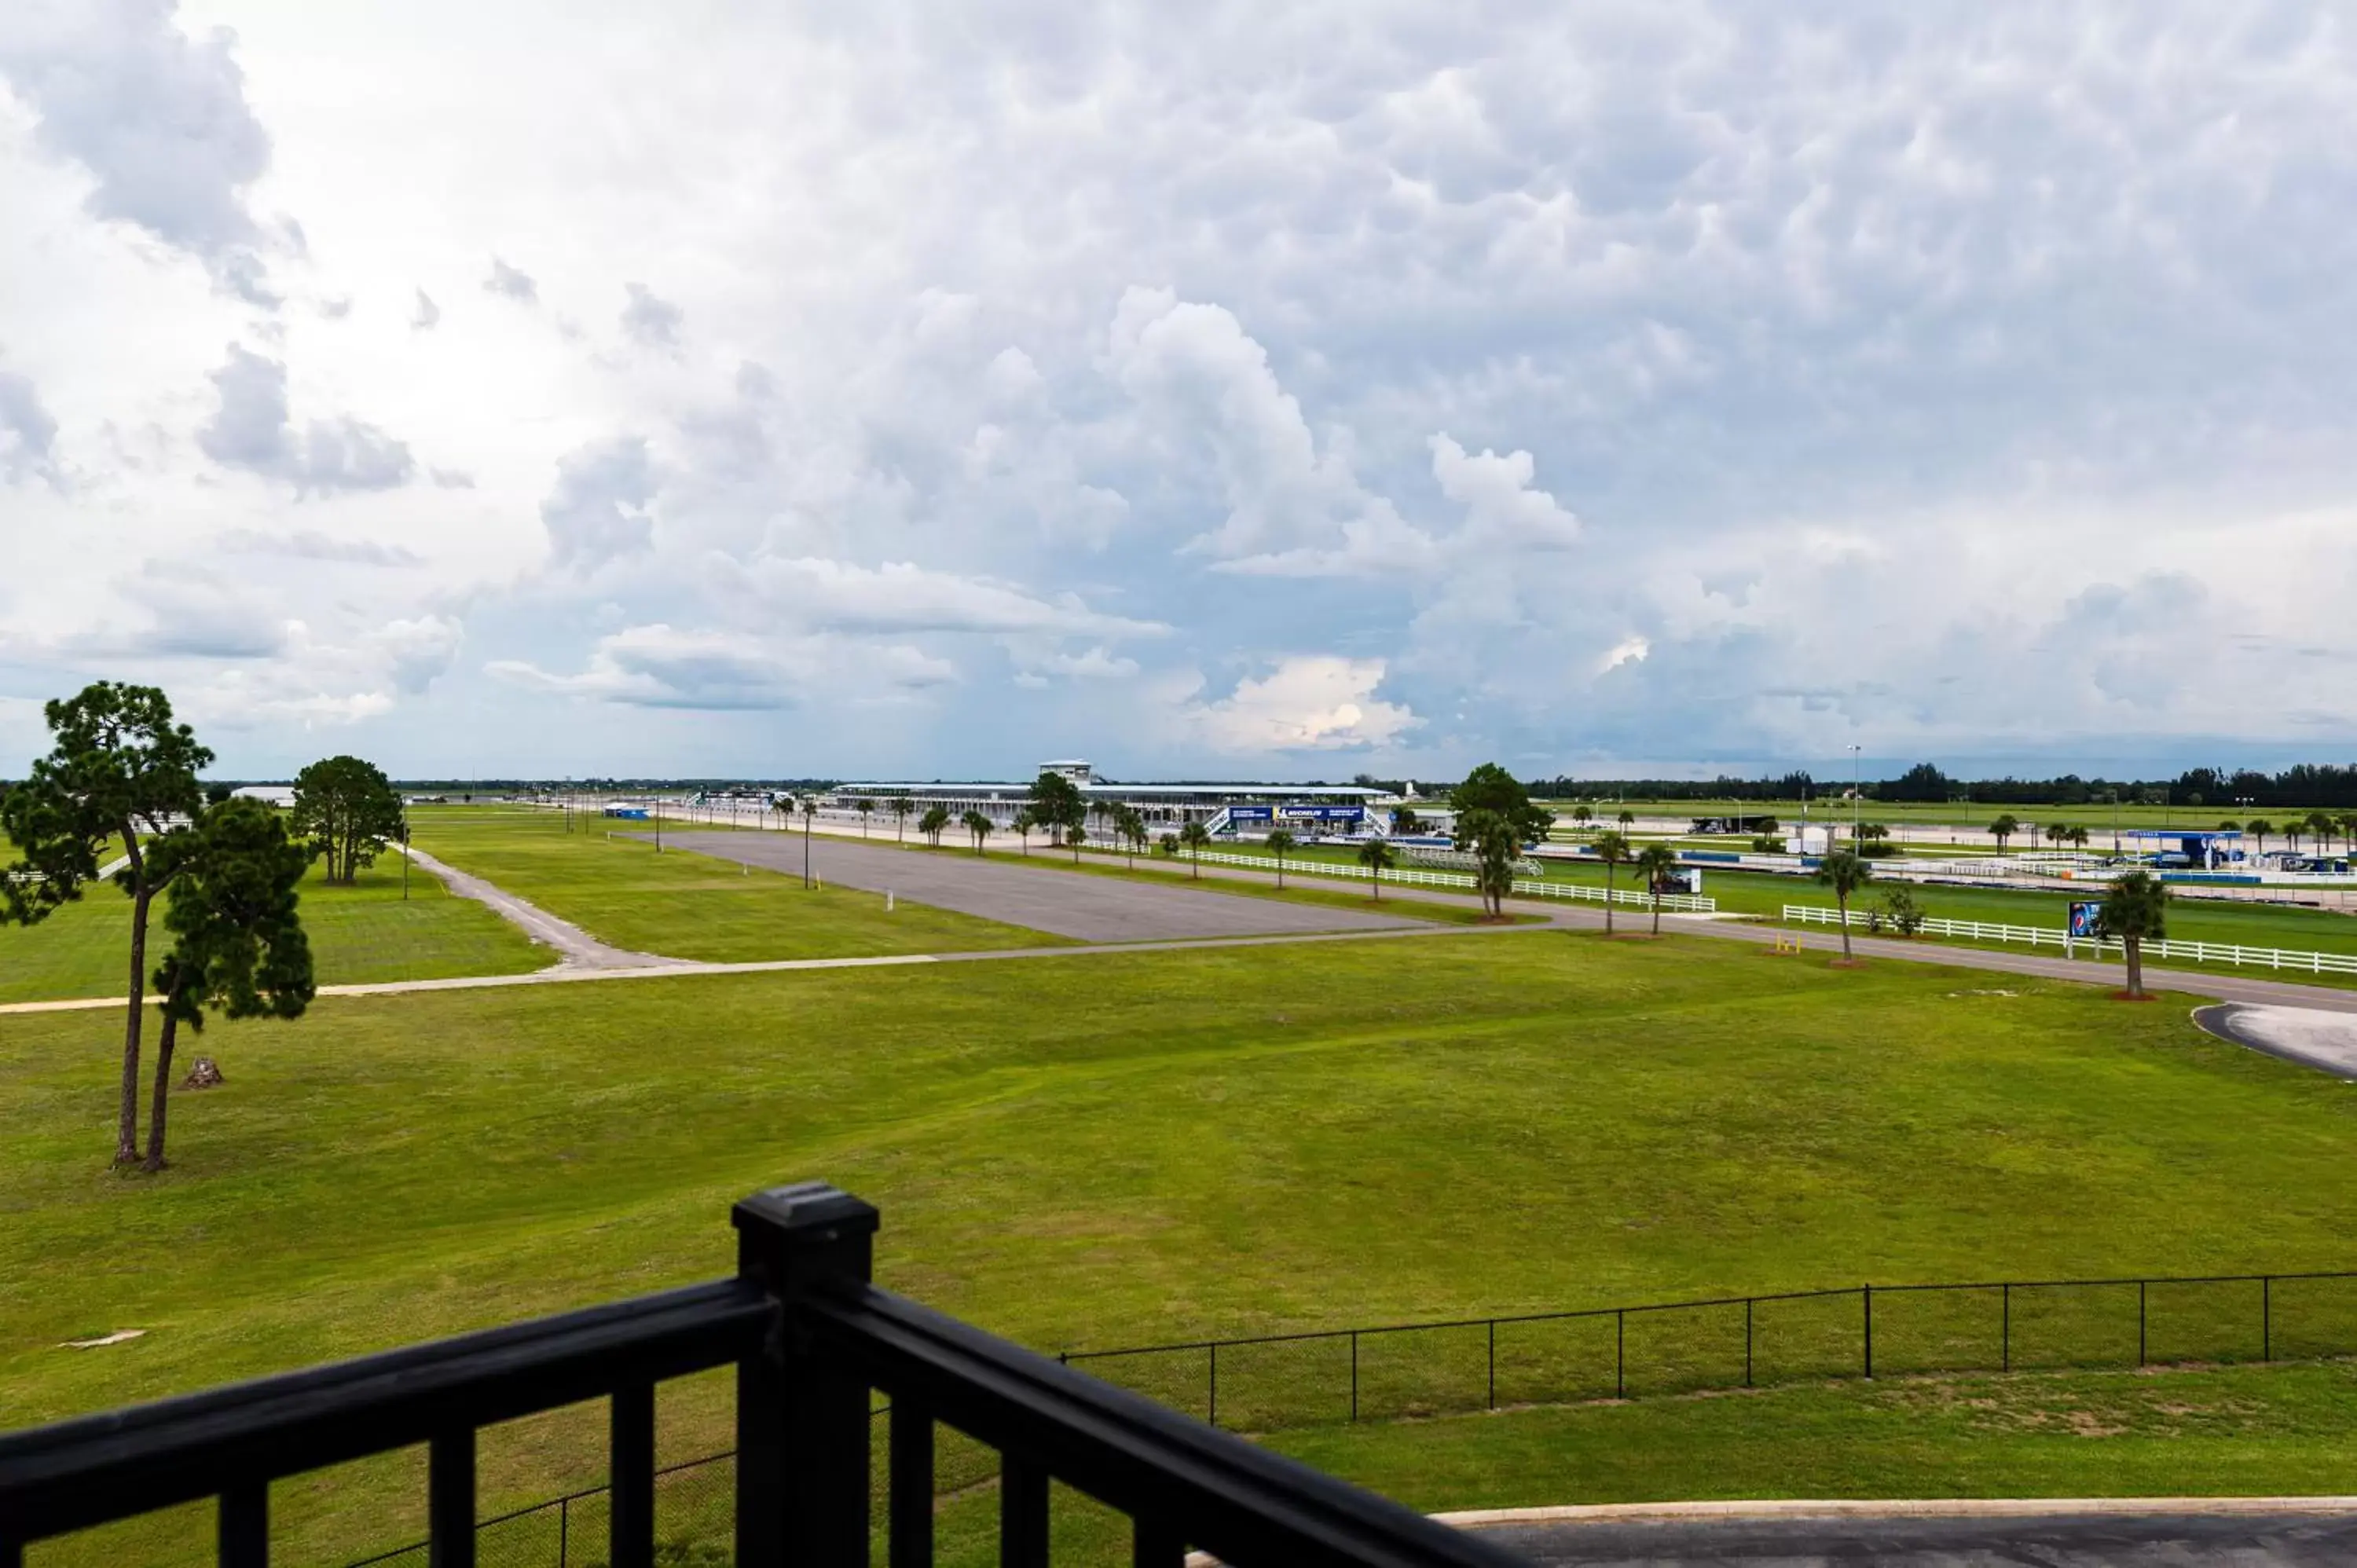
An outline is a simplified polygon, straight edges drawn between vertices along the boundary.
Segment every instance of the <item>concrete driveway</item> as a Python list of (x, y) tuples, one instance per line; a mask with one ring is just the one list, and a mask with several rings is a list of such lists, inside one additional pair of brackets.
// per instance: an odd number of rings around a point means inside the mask
[[(917, 903), (1095, 943), (1389, 929), (1425, 923), (1383, 915), (1218, 893), (1183, 881), (1140, 883), (997, 859), (905, 850), (890, 843), (869, 843), (815, 834), (808, 841), (813, 870), (824, 883), (895, 895)], [(684, 850), (794, 875), (801, 873), (804, 846), (801, 835), (780, 832), (667, 832), (662, 836), (665, 851)]]

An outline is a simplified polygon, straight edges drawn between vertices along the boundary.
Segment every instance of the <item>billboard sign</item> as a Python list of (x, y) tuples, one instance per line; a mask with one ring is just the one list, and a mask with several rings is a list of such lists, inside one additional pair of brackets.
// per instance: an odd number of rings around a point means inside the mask
[(1266, 806), (1254, 806), (1246, 805), (1228, 807), (1229, 819), (1234, 822), (1266, 822), (1273, 821), (1273, 808)]
[(1357, 805), (1344, 805), (1328, 806), (1287, 804), (1278, 809), (1285, 818), (1291, 821), (1359, 823), (1365, 820), (1365, 807)]
[(2102, 902), (2093, 900), (2072, 900), (2069, 905), (2068, 934), (2073, 940), (2093, 940), (2098, 938)]

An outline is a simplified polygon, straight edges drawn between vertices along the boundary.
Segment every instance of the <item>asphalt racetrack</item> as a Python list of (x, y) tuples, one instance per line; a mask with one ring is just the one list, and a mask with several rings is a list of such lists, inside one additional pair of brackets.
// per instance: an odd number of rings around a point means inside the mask
[[(1425, 923), (1365, 912), (1219, 893), (1177, 879), (1143, 883), (952, 854), (914, 853), (888, 843), (873, 844), (815, 833), (808, 841), (812, 870), (823, 883), (894, 895), (924, 905), (1090, 942), (1114, 942), (1391, 929)], [(793, 875), (802, 871), (805, 843), (802, 835), (780, 832), (664, 832), (665, 850), (684, 850)]]

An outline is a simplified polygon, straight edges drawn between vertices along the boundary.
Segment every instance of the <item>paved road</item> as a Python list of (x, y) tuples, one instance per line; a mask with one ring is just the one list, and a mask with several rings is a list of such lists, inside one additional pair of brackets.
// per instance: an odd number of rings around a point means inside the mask
[(2357, 1014), (2327, 1012), (2309, 1007), (2291, 1007), (2233, 1002), (2196, 1009), (2193, 1020), (2203, 1029), (2232, 1043), (2348, 1079), (2357, 1079)]
[[(1155, 886), (996, 859), (910, 852), (896, 847), (813, 835), (810, 847), (813, 870), (823, 882), (895, 895), (925, 905), (1091, 942), (1124, 942), (1232, 936), (1384, 929), (1420, 922), (1372, 913), (1226, 895), (1186, 885)], [(666, 850), (689, 850), (734, 862), (799, 874), (804, 845), (791, 834), (686, 832), (664, 834)]]
[(2357, 1513), (2288, 1511), (2278, 1513), (2122, 1513), (2110, 1510), (1969, 1517), (1817, 1517), (1668, 1519), (1543, 1523), (1484, 1529), (1483, 1535), (1547, 1568), (1684, 1568), (1687, 1565), (1855, 1568), (1867, 1563), (1901, 1568), (1994, 1568), (2029, 1563), (2052, 1568), (2176, 1568), (2190, 1564), (2283, 1565), (2293, 1568), (2346, 1563), (2357, 1557)]

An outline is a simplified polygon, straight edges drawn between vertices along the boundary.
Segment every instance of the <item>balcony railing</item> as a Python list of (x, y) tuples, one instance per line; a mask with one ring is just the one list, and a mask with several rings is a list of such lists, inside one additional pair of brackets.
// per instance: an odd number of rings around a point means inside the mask
[(259, 1568), (269, 1561), (269, 1491), (273, 1480), (376, 1453), (426, 1444), (428, 1536), (434, 1568), (472, 1568), (476, 1541), (476, 1431), (486, 1425), (601, 1396), (610, 1402), (610, 1562), (614, 1568), (651, 1568), (654, 1557), (654, 1411), (657, 1382), (733, 1363), (737, 1369), (736, 1562), (743, 1568), (866, 1568), (870, 1560), (871, 1393), (888, 1396), (887, 1552), (892, 1568), (931, 1563), (937, 1423), (1000, 1450), (1000, 1562), (1008, 1568), (1039, 1568), (1049, 1561), (1049, 1481), (1060, 1481), (1129, 1516), (1140, 1568), (1178, 1568), (1192, 1548), (1240, 1565), (1503, 1568), (1520, 1561), (1501, 1549), (872, 1285), (873, 1207), (818, 1182), (759, 1193), (734, 1206), (740, 1263), (734, 1278), (0, 1436), (0, 1568), (20, 1568), (29, 1542), (178, 1504), (218, 1497), (218, 1561), (227, 1568)]

